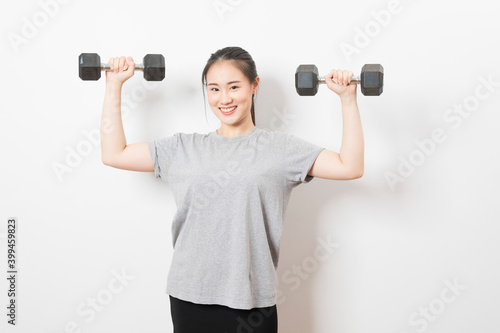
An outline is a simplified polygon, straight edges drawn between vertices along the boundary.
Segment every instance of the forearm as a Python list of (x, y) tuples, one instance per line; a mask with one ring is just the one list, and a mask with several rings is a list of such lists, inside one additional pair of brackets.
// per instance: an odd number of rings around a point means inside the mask
[(360, 115), (356, 99), (356, 95), (349, 95), (341, 97), (343, 123), (342, 138), (342, 142), (339, 154), (344, 167), (356, 174), (363, 174), (364, 170), (364, 138), (362, 128)]
[(116, 156), (123, 151), (127, 144), (123, 127), (121, 113), (121, 96), (122, 84), (114, 82), (108, 82), (106, 86), (105, 98), (104, 99), (100, 130), (101, 140), (101, 156), (102, 160), (105, 164), (109, 164), (115, 155)]

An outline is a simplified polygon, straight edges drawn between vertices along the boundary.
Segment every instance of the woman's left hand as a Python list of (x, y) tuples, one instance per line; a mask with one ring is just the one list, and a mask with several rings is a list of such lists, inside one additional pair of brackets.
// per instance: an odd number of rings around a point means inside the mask
[(350, 95), (356, 95), (357, 87), (357, 83), (350, 83), (353, 76), (353, 72), (346, 70), (337, 70), (333, 69), (325, 76), (325, 80), (327, 85), (329, 89), (333, 91), (342, 98), (343, 96)]

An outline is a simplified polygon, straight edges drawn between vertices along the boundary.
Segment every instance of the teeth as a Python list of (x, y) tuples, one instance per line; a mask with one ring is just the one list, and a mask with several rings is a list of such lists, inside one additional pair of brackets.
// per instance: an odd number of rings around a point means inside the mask
[(237, 106), (232, 106), (234, 107), (225, 108), (221, 107), (220, 109), (222, 110), (220, 111), (227, 112), (225, 113), (233, 111), (236, 107)]

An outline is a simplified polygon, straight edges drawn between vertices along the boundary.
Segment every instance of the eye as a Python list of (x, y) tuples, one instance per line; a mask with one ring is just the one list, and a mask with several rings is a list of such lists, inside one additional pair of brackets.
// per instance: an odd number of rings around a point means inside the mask
[(215, 92), (218, 91), (219, 91), (219, 89), (215, 87), (211, 88), (210, 90)]
[(232, 86), (231, 89), (233, 89), (233, 90), (238, 88), (238, 86)]

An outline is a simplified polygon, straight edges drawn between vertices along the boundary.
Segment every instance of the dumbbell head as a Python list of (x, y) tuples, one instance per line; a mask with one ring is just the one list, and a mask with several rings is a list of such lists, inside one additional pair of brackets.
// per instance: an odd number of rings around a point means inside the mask
[(362, 69), (361, 74), (361, 91), (364, 95), (369, 96), (378, 96), (382, 94), (383, 90), (383, 85), (384, 71), (382, 65), (378, 64), (365, 64)]
[(96, 80), (100, 79), (101, 75), (101, 63), (100, 56), (96, 53), (82, 53), (79, 57), (79, 77), (83, 80)]
[(159, 54), (148, 54), (143, 58), (144, 72), (144, 78), (149, 81), (162, 81), (165, 76), (165, 59), (163, 55)]
[(314, 65), (300, 65), (297, 69), (295, 75), (295, 85), (297, 93), (302, 96), (313, 96), (317, 93), (318, 89), (318, 68)]

